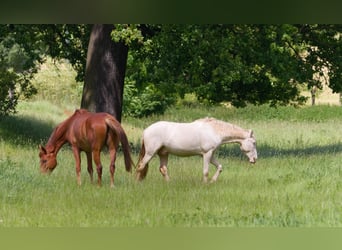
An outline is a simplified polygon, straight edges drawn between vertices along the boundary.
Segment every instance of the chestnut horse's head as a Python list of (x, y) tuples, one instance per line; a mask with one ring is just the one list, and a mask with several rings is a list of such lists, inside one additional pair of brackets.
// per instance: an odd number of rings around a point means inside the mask
[(56, 154), (47, 152), (47, 150), (41, 145), (39, 145), (39, 150), (40, 150), (39, 154), (40, 160), (40, 169), (41, 173), (45, 174), (49, 174), (50, 173), (54, 170), (57, 165)]

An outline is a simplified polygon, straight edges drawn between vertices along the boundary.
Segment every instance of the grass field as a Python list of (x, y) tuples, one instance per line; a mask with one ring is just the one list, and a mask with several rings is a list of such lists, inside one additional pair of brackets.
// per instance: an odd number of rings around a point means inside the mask
[(59, 153), (57, 167), (50, 177), (39, 175), (38, 144), (46, 142), (54, 126), (67, 117), (66, 107), (41, 100), (20, 102), (17, 115), (0, 119), (0, 227), (154, 227), (158, 226), (207, 227), (342, 227), (342, 174), (341, 170), (342, 144), (341, 124), (342, 120), (342, 109), (338, 106), (322, 106), (298, 108), (286, 107), (275, 109), (263, 106), (259, 107), (250, 106), (244, 109), (195, 106), (191, 107), (175, 107), (167, 111), (165, 115), (139, 119), (123, 117), (123, 126), (133, 147), (133, 157), (136, 161), (140, 145), (140, 136), (145, 127), (157, 120), (189, 121), (206, 116), (213, 116), (254, 130), (257, 138), (259, 159), (255, 165), (249, 165), (247, 160), (241, 153), (237, 145), (223, 145), (217, 153), (224, 170), (216, 183), (208, 185), (202, 184), (202, 159), (198, 157), (181, 158), (170, 157), (169, 164), (170, 183), (165, 183), (159, 172), (157, 159), (152, 160), (149, 172), (145, 181), (136, 184), (133, 176), (124, 171), (122, 152), (118, 155), (114, 189), (109, 188), (109, 158), (107, 153), (103, 153), (103, 187), (99, 188), (91, 184), (84, 164), (82, 170), (83, 186), (77, 187), (73, 155), (67, 145)]
[[(104, 167), (102, 188), (90, 184), (83, 154), (82, 187), (77, 187), (74, 161), (71, 151), (67, 145), (58, 154), (58, 165), (51, 176), (42, 176), (39, 172), (38, 144), (45, 144), (55, 126), (67, 117), (80, 102), (81, 86), (74, 81), (75, 74), (67, 64), (58, 65), (49, 60), (34, 80), (40, 94), (30, 101), (21, 101), (16, 115), (0, 119), (0, 227), (187, 227), (342, 227), (342, 175), (341, 171), (342, 143), (341, 125), (342, 119), (342, 108), (336, 105), (330, 106), (326, 105), (300, 108), (282, 107), (275, 109), (264, 106), (259, 107), (249, 106), (243, 109), (202, 106), (192, 102), (184, 102), (187, 106), (172, 107), (162, 116), (156, 116), (140, 119), (129, 117), (123, 117), (123, 126), (126, 131), (133, 150), (133, 158), (137, 161), (141, 134), (144, 128), (157, 120), (188, 121), (207, 116), (212, 116), (254, 130), (256, 134), (259, 160), (255, 165), (249, 165), (247, 160), (241, 153), (237, 145), (225, 145), (216, 153), (224, 169), (216, 183), (208, 185), (202, 184), (202, 159), (198, 157), (180, 158), (170, 156), (169, 165), (170, 183), (165, 183), (158, 170), (158, 160), (153, 158), (146, 180), (140, 183), (136, 183), (133, 176), (124, 171), (122, 152), (118, 155), (114, 189), (109, 188), (109, 156), (105, 151), (102, 160)], [(338, 104), (338, 97), (321, 92), (317, 103)], [(211, 175), (215, 172), (211, 166)]]

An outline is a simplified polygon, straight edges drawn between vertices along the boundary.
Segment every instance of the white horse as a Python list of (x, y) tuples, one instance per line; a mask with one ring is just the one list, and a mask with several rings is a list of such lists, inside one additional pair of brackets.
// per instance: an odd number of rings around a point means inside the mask
[(190, 123), (179, 123), (162, 121), (154, 123), (144, 130), (143, 134), (142, 143), (137, 169), (136, 171), (138, 180), (143, 180), (146, 176), (148, 168), (148, 163), (155, 154), (158, 154), (160, 161), (160, 172), (168, 182), (169, 178), (167, 171), (168, 154), (173, 154), (179, 156), (184, 156), (203, 155), (203, 181), (208, 182), (209, 167), (209, 163), (215, 165), (217, 170), (211, 181), (215, 182), (222, 171), (222, 165), (218, 163), (214, 156), (215, 151), (221, 144), (228, 143), (239, 143), (241, 149), (249, 159), (249, 163), (255, 163), (257, 159), (256, 141), (252, 130), (246, 130), (232, 124), (212, 118), (203, 118)]

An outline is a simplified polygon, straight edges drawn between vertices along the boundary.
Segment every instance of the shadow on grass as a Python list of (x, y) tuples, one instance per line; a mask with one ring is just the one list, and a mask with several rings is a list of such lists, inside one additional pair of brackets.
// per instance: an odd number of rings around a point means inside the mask
[[(257, 147), (258, 154), (258, 158), (271, 158), (275, 157), (300, 156), (322, 155), (331, 154), (342, 153), (342, 143), (335, 143), (337, 142), (327, 145), (313, 145), (307, 146), (303, 145), (302, 147), (295, 147), (290, 149), (284, 148), (279, 148), (268, 145), (269, 144), (264, 144)], [(223, 146), (218, 149), (217, 154), (220, 157), (243, 157), (244, 154), (241, 152), (238, 146), (234, 147), (228, 146)]]
[(0, 117), (0, 139), (5, 141), (11, 144), (19, 146), (31, 146), (41, 144), (46, 142), (50, 135), (52, 131), (54, 126), (52, 122), (46, 121), (47, 122), (32, 117), (24, 116), (7, 116), (5, 117)]
[[(293, 149), (279, 148), (274, 147), (267, 144), (264, 144), (257, 147), (258, 154), (258, 158), (266, 158), (281, 157), (294, 156), (301, 157), (305, 157), (313, 155), (324, 155), (331, 154), (342, 153), (342, 143), (332, 143), (334, 144), (319, 146), (320, 145), (315, 146), (299, 147), (294, 147)], [(235, 145), (230, 144), (226, 145), (223, 145), (218, 148), (216, 154), (217, 158), (231, 158), (229, 157), (245, 159), (246, 157), (237, 144)], [(140, 144), (131, 144), (132, 153), (139, 154), (141, 146)]]
[(319, 155), (323, 155), (341, 153), (342, 151), (342, 143), (338, 143), (334, 142), (334, 143), (327, 145), (312, 145), (308, 146), (296, 147), (289, 149), (274, 148), (274, 147), (267, 145), (262, 145), (259, 151), (260, 151), (260, 156), (265, 158), (270, 157), (276, 157), (297, 156), (304, 156)]
[[(5, 117), (0, 117), (0, 139), (17, 146), (34, 146), (46, 143), (55, 125), (50, 121), (45, 121), (27, 116), (9, 116)], [(288, 156), (302, 156), (319, 155), (341, 153), (342, 151), (342, 143), (335, 143), (337, 142), (327, 145), (315, 145), (296, 147), (290, 149), (286, 148), (280, 148), (274, 147), (268, 144), (262, 144), (257, 147), (259, 158), (285, 157)], [(240, 150), (238, 145), (223, 145), (218, 148), (216, 155), (221, 158), (230, 157), (244, 157), (244, 154)], [(141, 145), (139, 144), (131, 144), (132, 154), (139, 154)]]

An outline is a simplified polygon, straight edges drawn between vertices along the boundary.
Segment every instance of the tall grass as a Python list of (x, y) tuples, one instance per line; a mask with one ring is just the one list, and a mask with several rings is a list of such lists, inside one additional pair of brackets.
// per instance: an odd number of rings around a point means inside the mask
[[(140, 183), (136, 183), (133, 176), (124, 171), (122, 153), (118, 155), (114, 189), (109, 189), (109, 155), (103, 152), (103, 187), (99, 188), (91, 184), (85, 167), (85, 158), (83, 154), (82, 187), (77, 186), (72, 153), (68, 146), (64, 147), (58, 156), (58, 165), (52, 176), (40, 176), (38, 169), (38, 143), (45, 143), (53, 127), (66, 117), (62, 108), (46, 102), (27, 102), (20, 105), (18, 115), (1, 120), (0, 129), (0, 190), (0, 226), (61, 227), (108, 227), (119, 226), (138, 227), (171, 226), (194, 227), (222, 226), (243, 227), (262, 227), (269, 226), (282, 227), (341, 226), (342, 189), (340, 160), (342, 153), (342, 137), (338, 132), (338, 123), (341, 113), (340, 108), (326, 106), (296, 109), (287, 108), (275, 110), (267, 107), (249, 107), (245, 109), (236, 109), (220, 107), (210, 108), (172, 108), (163, 116), (140, 119), (124, 117), (123, 125), (131, 142), (137, 148), (133, 156), (136, 160), (141, 134), (144, 127), (157, 120), (169, 120), (188, 121), (205, 116), (214, 116), (253, 129), (257, 135), (259, 159), (256, 165), (250, 166), (236, 145), (225, 145), (217, 152), (219, 161), (223, 164), (224, 170), (215, 184), (206, 185), (201, 182), (202, 162), (200, 157), (179, 158), (171, 155), (169, 162), (170, 183), (165, 183), (158, 170), (158, 160), (153, 158), (146, 180)], [(320, 118), (312, 119), (309, 114), (316, 116), (316, 112), (325, 115)], [(211, 175), (215, 171), (212, 166)], [(272, 118), (267, 117), (273, 112)]]
[[(244, 127), (253, 129), (256, 135), (259, 159), (255, 165), (249, 165), (247, 160), (240, 151), (238, 145), (225, 145), (218, 150), (217, 157), (224, 169), (216, 183), (208, 185), (202, 183), (202, 159), (198, 157), (182, 158), (171, 156), (169, 160), (169, 173), (172, 181), (165, 183), (158, 170), (158, 159), (152, 159), (146, 180), (140, 183), (135, 182), (134, 175), (125, 173), (122, 152), (118, 154), (114, 189), (109, 189), (109, 156), (105, 150), (102, 155), (103, 170), (103, 187), (99, 188), (90, 183), (85, 164), (87, 159), (82, 154), (82, 187), (76, 185), (75, 163), (70, 148), (65, 145), (57, 156), (58, 166), (50, 176), (39, 175), (38, 144), (46, 142), (54, 126), (66, 118), (68, 114), (80, 100), (78, 95), (73, 101), (54, 98), (48, 95), (52, 92), (61, 95), (59, 89), (66, 89), (61, 78), (47, 78), (50, 74), (44, 72), (48, 75), (42, 78), (41, 88), (45, 86), (43, 82), (61, 82), (61, 86), (55, 84), (53, 90), (41, 93), (33, 100), (20, 102), (16, 116), (0, 118), (0, 227), (151, 227), (160, 226), (175, 227), (316, 227), (342, 227), (342, 178), (340, 160), (342, 156), (342, 135), (339, 130), (342, 119), (342, 109), (337, 106), (324, 106), (297, 108), (289, 107), (270, 108), (266, 106), (249, 106), (243, 109), (229, 108), (223, 106), (209, 107), (194, 103), (185, 103), (169, 109), (165, 114), (139, 119), (123, 116), (123, 126), (133, 147), (133, 158), (137, 159), (140, 146), (140, 140), (143, 129), (157, 120), (168, 120), (184, 122), (207, 116), (212, 116)], [(76, 88), (67, 91), (77, 92)], [(215, 172), (211, 166), (211, 175)]]
[(42, 65), (40, 69), (38, 75), (37, 73), (33, 80), (33, 85), (37, 88), (38, 94), (33, 97), (32, 100), (37, 101), (48, 101), (62, 107), (74, 109), (79, 107), (82, 93), (83, 84), (75, 81), (76, 74), (71, 65), (65, 60), (54, 60), (49, 57), (46, 58), (46, 63)]

